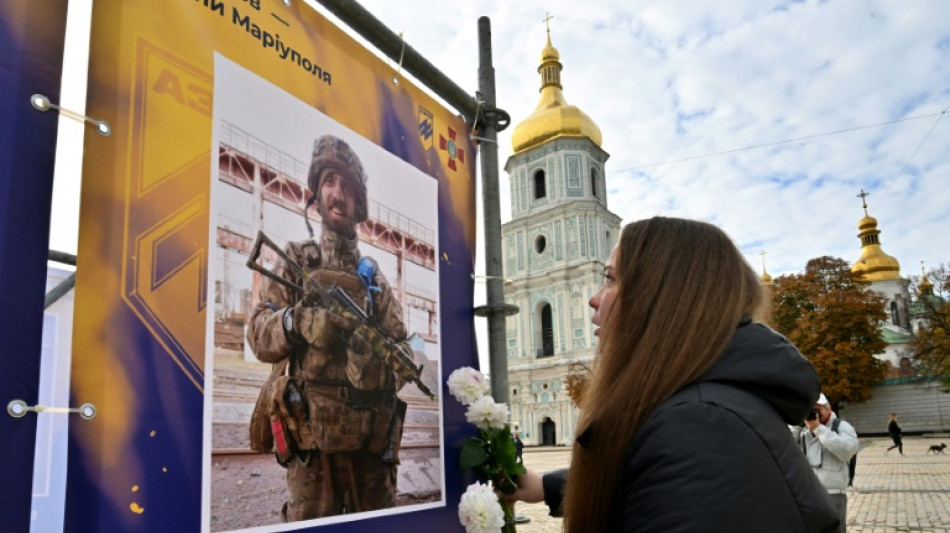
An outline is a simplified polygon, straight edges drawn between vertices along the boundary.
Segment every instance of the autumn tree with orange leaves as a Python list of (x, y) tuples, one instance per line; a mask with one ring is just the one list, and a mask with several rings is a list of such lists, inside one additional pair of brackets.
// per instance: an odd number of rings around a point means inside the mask
[(575, 406), (580, 407), (590, 379), (590, 367), (582, 363), (571, 363), (568, 367), (568, 372), (566, 380), (566, 387), (568, 394)]
[(874, 356), (884, 352), (886, 346), (880, 324), (886, 319), (884, 298), (869, 288), (870, 284), (851, 272), (849, 264), (842, 259), (825, 256), (809, 260), (803, 273), (781, 276), (773, 280), (772, 295), (771, 325), (790, 340), (812, 364), (820, 377), (822, 390), (835, 406), (840, 402), (858, 403), (870, 399), (870, 387), (884, 378), (885, 364)]
[[(945, 265), (940, 265), (936, 268), (931, 269), (926, 278), (912, 278), (913, 284), (917, 290), (917, 300), (914, 305), (915, 314), (913, 318), (921, 321), (914, 332), (911, 347), (915, 355), (915, 363), (919, 372), (923, 375), (938, 379), (946, 390), (950, 389), (950, 299), (950, 269)], [(922, 285), (926, 279), (926, 285)]]

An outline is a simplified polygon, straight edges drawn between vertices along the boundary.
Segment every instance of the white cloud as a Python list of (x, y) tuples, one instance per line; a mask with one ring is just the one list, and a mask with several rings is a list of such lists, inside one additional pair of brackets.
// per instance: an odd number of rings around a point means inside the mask
[[(550, 10), (552, 40), (562, 56), (564, 95), (601, 126), (604, 147), (612, 156), (607, 166), (609, 206), (626, 221), (659, 214), (699, 218), (717, 223), (733, 236), (755, 268), (761, 268), (760, 250), (766, 250), (771, 275), (800, 271), (809, 258), (830, 254), (853, 262), (860, 254), (857, 223), (863, 214), (857, 192), (867, 190), (871, 215), (879, 219), (883, 249), (901, 261), (904, 276), (918, 274), (920, 259), (932, 264), (950, 261), (950, 218), (946, 210), (950, 117), (940, 121), (902, 175), (901, 170), (938, 118), (932, 117), (678, 163), (628, 170), (634, 167), (941, 112), (950, 106), (950, 6), (942, 0), (801, 2), (765, 3), (758, 1), (672, 1), (635, 3), (594, 0), (582, 3), (553, 1), (451, 3), (417, 0), (410, 4), (365, 0), (361, 3), (395, 31), (406, 30), (413, 47), (472, 93), (477, 89), (477, 16), (490, 16), (498, 101), (516, 124), (531, 114), (538, 101), (539, 78), (536, 70), (545, 38), (543, 16)], [(510, 218), (507, 177), (501, 170), (503, 221)], [(499, 135), (501, 164), (510, 154), (511, 128)]]

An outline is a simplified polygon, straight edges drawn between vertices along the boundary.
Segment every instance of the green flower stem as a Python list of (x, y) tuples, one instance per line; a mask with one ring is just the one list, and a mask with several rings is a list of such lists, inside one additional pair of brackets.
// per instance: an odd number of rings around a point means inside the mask
[(499, 498), (499, 503), (501, 504), (504, 514), (505, 525), (502, 528), (502, 533), (516, 533), (516, 528), (514, 512), (514, 503), (504, 498)]

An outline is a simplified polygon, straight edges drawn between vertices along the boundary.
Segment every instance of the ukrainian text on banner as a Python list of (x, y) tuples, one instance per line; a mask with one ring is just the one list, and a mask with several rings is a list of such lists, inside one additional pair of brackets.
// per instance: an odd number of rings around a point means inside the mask
[(471, 321), (474, 232), (474, 150), (465, 123), (405, 80), (393, 84), (394, 71), (302, 2), (230, 0), (127, 2), (112, 0), (94, 4), (88, 113), (114, 125), (111, 137), (86, 139), (73, 348), (73, 394), (100, 407), (96, 420), (70, 434), (67, 522), (78, 531), (282, 531), (321, 527), (320, 531), (383, 531), (427, 527), (446, 532), (458, 528), (454, 505), (464, 487), (447, 444), (463, 441), (462, 413), (441, 402), (441, 378), (456, 367), (474, 363)]

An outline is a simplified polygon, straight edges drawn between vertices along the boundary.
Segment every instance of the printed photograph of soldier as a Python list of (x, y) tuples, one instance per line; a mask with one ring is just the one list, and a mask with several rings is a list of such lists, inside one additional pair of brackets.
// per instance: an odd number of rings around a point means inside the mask
[[(215, 303), (210, 445), (210, 495), (208, 506), (212, 531), (230, 531), (251, 527), (296, 523), (303, 527), (444, 505), (438, 390), (441, 352), (438, 335), (437, 210), (437, 182), (308, 107), (316, 119), (307, 153), (276, 154), (283, 145), (279, 135), (248, 133), (246, 111), (217, 120), (218, 158), (214, 191), (217, 219), (211, 235), (217, 240), (211, 268)], [(216, 101), (215, 111), (229, 109)]]
[[(399, 305), (388, 282), (372, 258), (360, 256), (355, 225), (367, 219), (366, 175), (358, 157), (345, 141), (327, 134), (316, 141), (307, 183), (313, 194), (307, 205), (315, 203), (324, 227), (318, 243), (312, 238), (287, 244), (272, 277), (262, 281), (260, 301), (254, 308), (246, 339), (259, 360), (275, 365), (258, 401), (251, 423), (251, 447), (264, 453), (274, 446), (277, 461), (287, 468), (288, 495), (281, 509), (282, 521), (294, 521), (394, 507), (395, 503), (397, 465), (407, 404), (395, 395), (408, 381), (419, 379)], [(350, 299), (350, 308), (330, 296), (328, 286)]]

